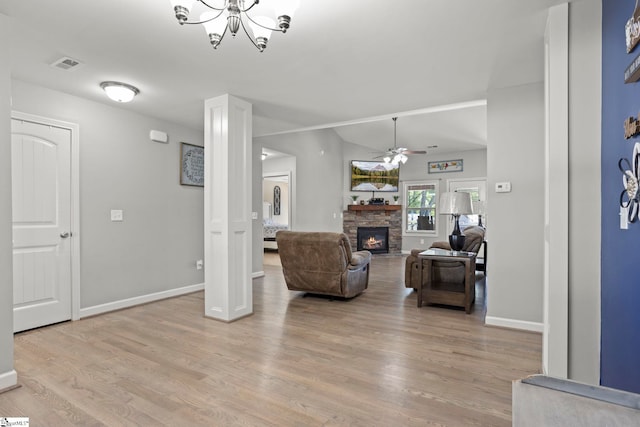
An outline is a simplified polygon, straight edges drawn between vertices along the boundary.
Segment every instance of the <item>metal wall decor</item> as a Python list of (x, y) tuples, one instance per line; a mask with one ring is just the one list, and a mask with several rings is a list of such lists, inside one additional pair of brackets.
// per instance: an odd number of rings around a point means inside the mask
[(628, 20), (625, 26), (625, 30), (626, 42), (627, 53), (631, 53), (634, 49), (640, 40), (640, 10), (638, 7), (638, 1), (636, 0), (636, 4), (634, 10), (633, 16)]
[(279, 186), (275, 186), (274, 188), (273, 203), (274, 215), (280, 215), (281, 213), (281, 190)]
[[(640, 10), (638, 7), (638, 0), (636, 0), (636, 3), (632, 17), (627, 22), (625, 26), (626, 44), (626, 49), (627, 53), (631, 53), (640, 41)], [(625, 69), (624, 74), (625, 83), (634, 83), (640, 80), (640, 55), (637, 55), (630, 65)]]
[(640, 134), (640, 120), (634, 117), (628, 117), (624, 122), (624, 138), (629, 139), (634, 136)]
[(638, 218), (640, 199), (640, 193), (638, 189), (640, 178), (640, 170), (639, 166), (640, 156), (640, 143), (635, 143), (631, 162), (626, 158), (619, 159), (618, 166), (623, 175), (622, 182), (624, 188), (620, 195), (620, 206), (623, 210), (626, 210), (627, 218), (630, 223), (634, 223)]

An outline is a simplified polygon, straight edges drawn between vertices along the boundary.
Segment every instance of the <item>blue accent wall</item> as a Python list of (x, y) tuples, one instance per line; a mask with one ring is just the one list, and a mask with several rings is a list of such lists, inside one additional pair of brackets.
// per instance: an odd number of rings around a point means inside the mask
[(624, 70), (640, 53), (640, 45), (630, 54), (626, 54), (625, 25), (634, 12), (635, 2), (631, 0), (603, 0), (602, 104), (602, 145), (601, 149), (602, 169), (602, 262), (601, 295), (602, 301), (601, 324), (601, 383), (605, 386), (640, 393), (640, 220), (630, 224), (628, 230), (620, 230), (619, 197), (623, 189), (622, 174), (618, 168), (618, 160), (625, 156), (631, 163), (634, 144), (640, 140), (637, 136), (625, 141), (623, 123), (627, 117), (637, 117), (640, 112), (640, 83), (624, 84)]

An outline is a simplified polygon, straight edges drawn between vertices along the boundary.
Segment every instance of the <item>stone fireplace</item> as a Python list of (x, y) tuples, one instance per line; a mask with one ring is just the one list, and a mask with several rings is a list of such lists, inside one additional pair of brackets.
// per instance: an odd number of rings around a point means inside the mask
[[(402, 241), (402, 207), (399, 205), (349, 205), (348, 210), (343, 212), (343, 231), (350, 240), (351, 247), (355, 250), (359, 247), (358, 242), (358, 228), (386, 227), (388, 229), (387, 242), (389, 254), (397, 254), (401, 253)], [(366, 249), (374, 253), (384, 253), (373, 250)]]
[(357, 227), (357, 250), (367, 250), (373, 253), (389, 253), (388, 245), (389, 227)]

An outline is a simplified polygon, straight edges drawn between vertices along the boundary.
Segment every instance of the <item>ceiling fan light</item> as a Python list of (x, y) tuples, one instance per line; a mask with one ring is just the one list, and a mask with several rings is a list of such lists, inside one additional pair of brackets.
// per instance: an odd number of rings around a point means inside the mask
[(392, 159), (390, 158), (392, 157), (387, 156), (383, 158), (384, 162), (386, 163), (390, 163)]
[(408, 159), (408, 157), (407, 156), (403, 154), (399, 154), (400, 158), (400, 160), (404, 165)]

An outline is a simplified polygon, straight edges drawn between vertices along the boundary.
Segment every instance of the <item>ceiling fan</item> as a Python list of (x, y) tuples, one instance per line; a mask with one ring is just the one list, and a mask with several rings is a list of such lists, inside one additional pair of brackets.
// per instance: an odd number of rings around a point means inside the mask
[[(408, 155), (423, 155), (428, 153), (424, 150), (410, 150), (404, 147), (397, 147), (397, 117), (393, 117), (392, 119), (394, 122), (394, 144), (393, 148), (389, 148), (384, 155), (379, 156), (376, 158), (383, 158), (386, 163), (390, 163), (396, 165), (401, 162), (404, 164), (408, 159)], [(434, 148), (438, 146), (431, 146), (428, 148)]]

